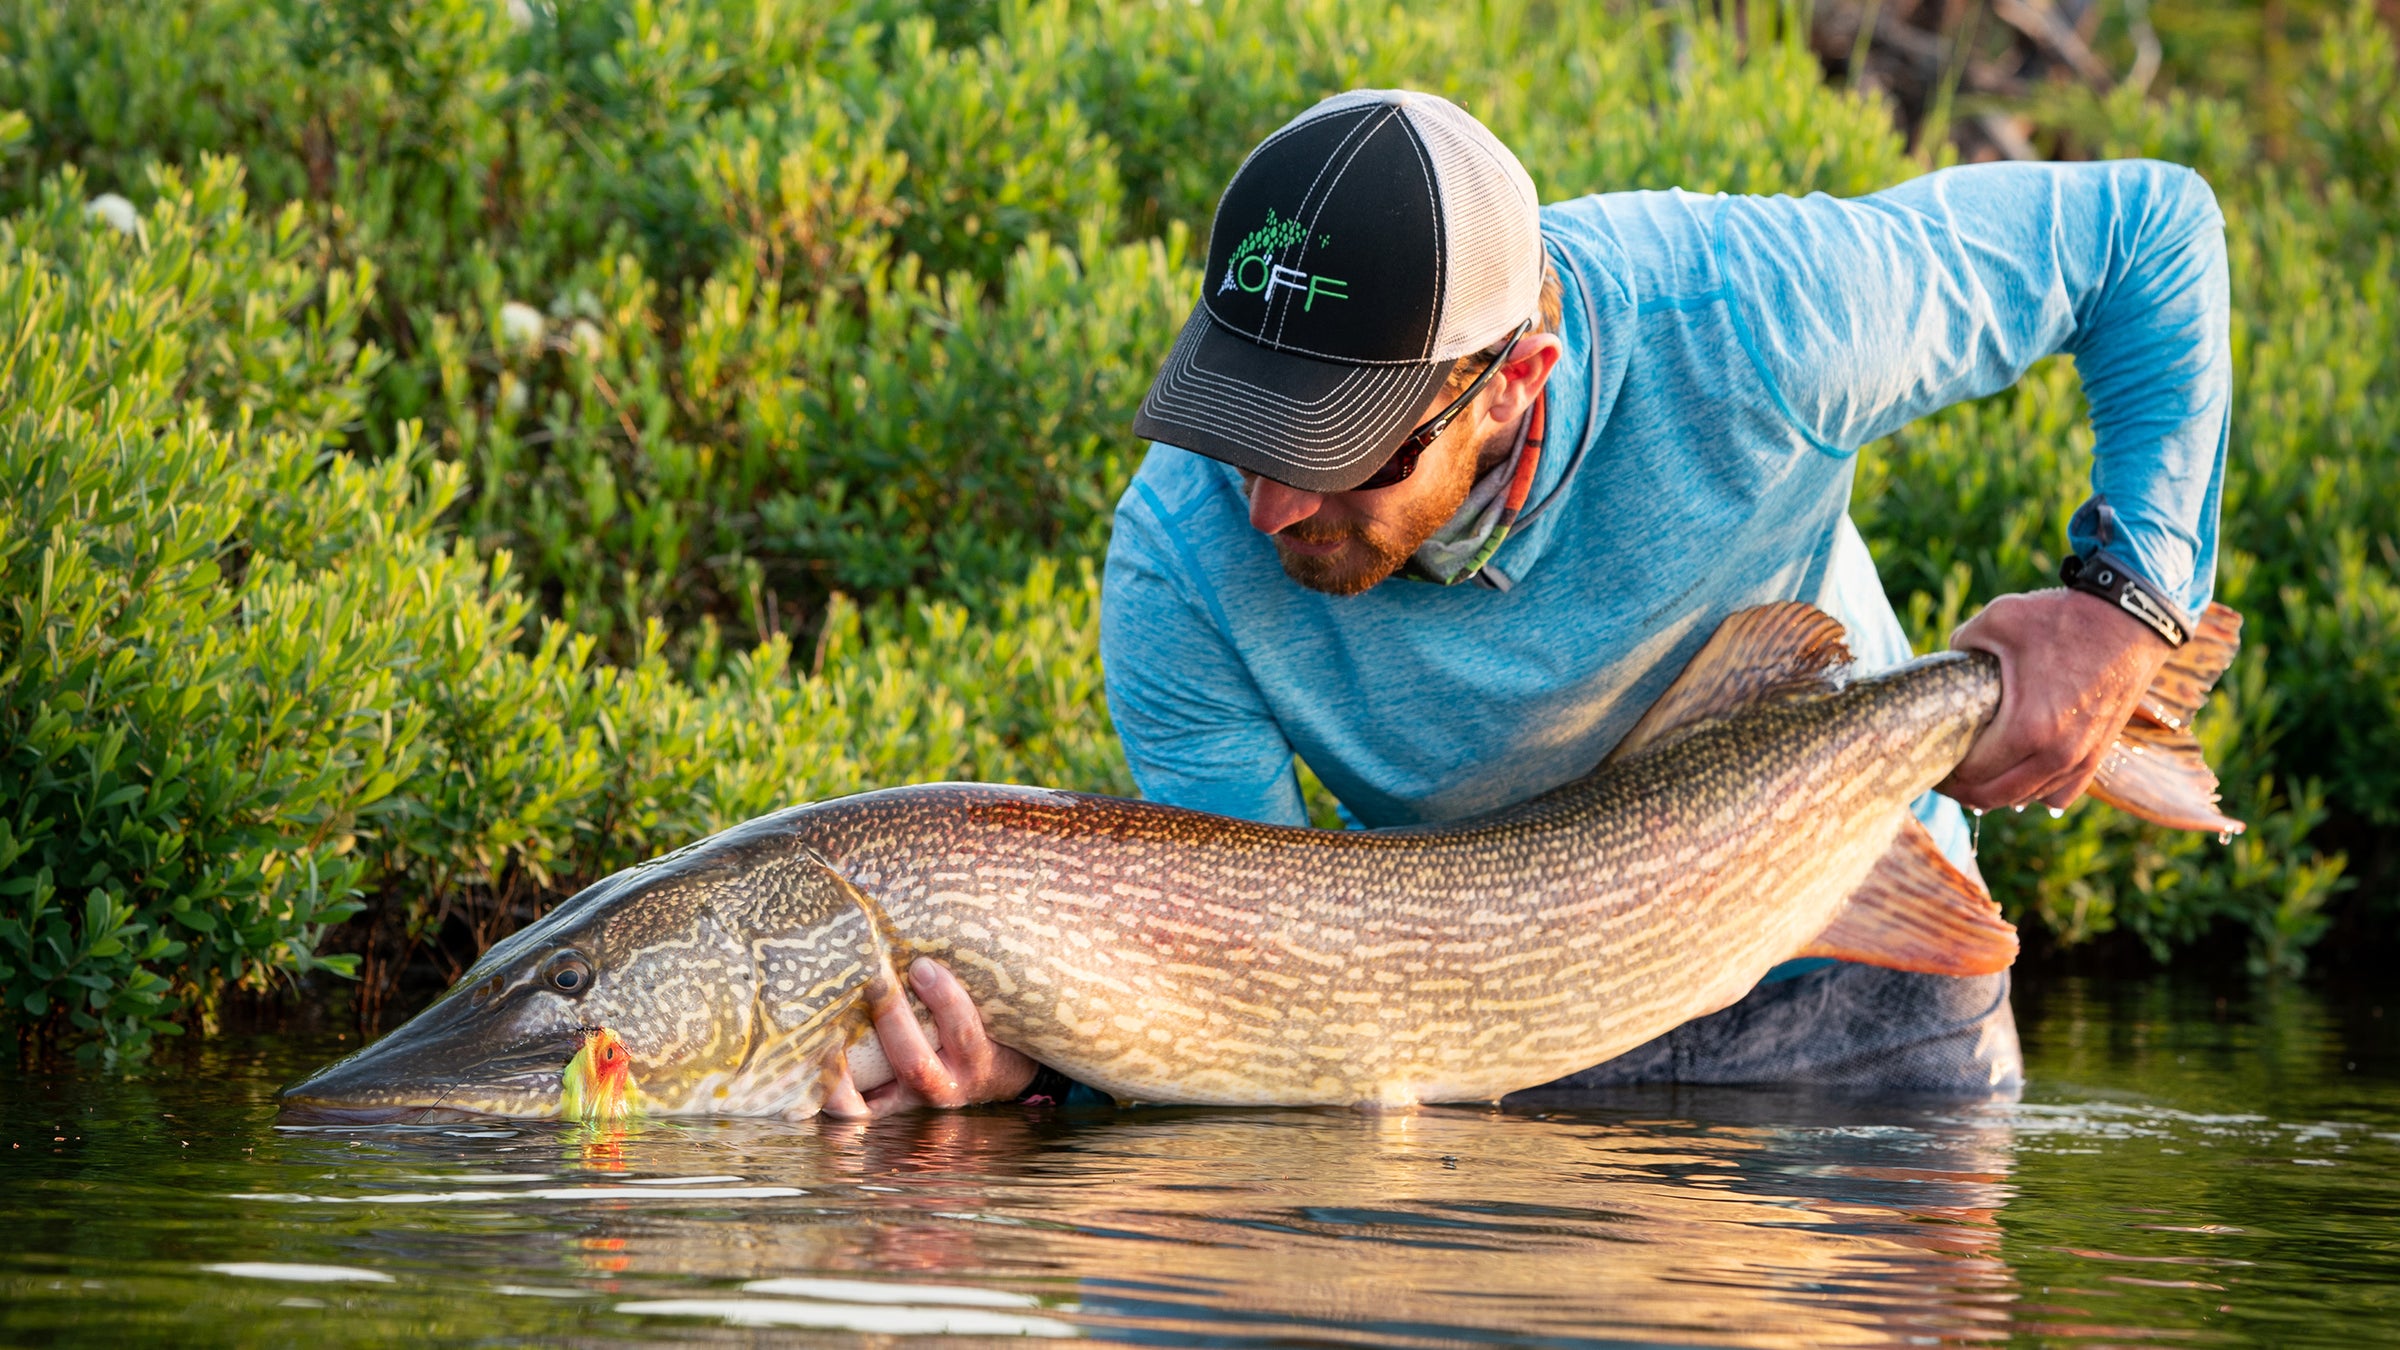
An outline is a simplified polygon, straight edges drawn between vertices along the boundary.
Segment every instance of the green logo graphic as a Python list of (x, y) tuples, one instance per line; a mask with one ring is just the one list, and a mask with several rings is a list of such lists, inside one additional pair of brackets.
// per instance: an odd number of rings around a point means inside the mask
[(1271, 206), (1267, 212), (1266, 223), (1246, 237), (1233, 253), (1231, 262), (1236, 265), (1253, 255), (1270, 253), (1300, 242), (1305, 238), (1307, 232), (1297, 221), (1279, 219)]
[[(1218, 294), (1235, 290), (1264, 295), (1270, 302), (1277, 286), (1302, 292), (1304, 312), (1312, 312), (1315, 299), (1348, 299), (1346, 281), (1274, 263), (1271, 254), (1306, 241), (1309, 231), (1295, 220), (1280, 219), (1270, 207), (1264, 224), (1243, 239), (1231, 255)], [(1320, 247), (1330, 246), (1330, 235), (1318, 235)]]

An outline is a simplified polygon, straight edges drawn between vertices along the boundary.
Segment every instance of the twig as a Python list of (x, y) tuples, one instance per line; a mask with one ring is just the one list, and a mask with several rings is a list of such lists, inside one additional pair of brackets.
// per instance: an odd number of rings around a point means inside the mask
[[(2045, 0), (1993, 0), (1992, 9), (1996, 17), (2063, 61), (2088, 83), (2105, 93), (2115, 82), (2111, 72), (2071, 25)], [(2128, 0), (2137, 7), (2142, 0)]]
[(595, 370), (591, 374), (592, 385), (616, 416), (620, 426), (636, 450), (641, 449), (641, 437), (615, 392), (606, 379)]
[(1984, 112), (1975, 117), (1977, 129), (2008, 159), (2018, 161), (2039, 161), (2042, 157), (2038, 151), (2017, 127), (2017, 119), (2007, 114), (1996, 112)]
[(1881, 14), (1883, 0), (1868, 0), (1859, 18), (1847, 69), (1847, 78), (1850, 89), (1857, 90), (1862, 87), (1862, 78), (1866, 72), (1878, 21)]
[(2147, 0), (2126, 0), (2128, 25), (2136, 51), (2135, 61), (2124, 82), (2139, 95), (2145, 93), (2160, 69), (2163, 57), (2162, 48), (2148, 17)]
[(1968, 10), (1963, 32), (1950, 39), (1950, 48), (1940, 80), (1919, 127), (1917, 151), (1930, 162), (1934, 159), (1932, 146), (1948, 139), (1952, 109), (1958, 87), (1971, 61), (1974, 44), (1979, 34), (1981, 14), (1980, 8)]

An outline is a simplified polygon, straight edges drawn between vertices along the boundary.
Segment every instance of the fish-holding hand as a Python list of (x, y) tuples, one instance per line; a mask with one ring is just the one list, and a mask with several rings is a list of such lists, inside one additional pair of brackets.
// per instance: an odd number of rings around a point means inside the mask
[[(874, 1031), (895, 1078), (862, 1093), (851, 1076), (847, 1057), (836, 1055), (830, 1067), (821, 1112), (836, 1119), (866, 1120), (920, 1107), (956, 1107), (1011, 1098), (1029, 1086), (1038, 1070), (1034, 1061), (1020, 1052), (991, 1041), (968, 991), (942, 963), (922, 956), (910, 964), (905, 992), (893, 980), (880, 980), (867, 990)], [(910, 1006), (908, 991), (913, 991), (933, 1017), (935, 1038), (930, 1042)]]
[(2097, 596), (2061, 588), (1998, 597), (1954, 632), (1951, 648), (1988, 652), (2002, 663), (2002, 700), (1993, 718), (1939, 790), (1973, 809), (1988, 810), (2037, 802), (2064, 809), (2085, 791), (2174, 649), (2141, 622)]

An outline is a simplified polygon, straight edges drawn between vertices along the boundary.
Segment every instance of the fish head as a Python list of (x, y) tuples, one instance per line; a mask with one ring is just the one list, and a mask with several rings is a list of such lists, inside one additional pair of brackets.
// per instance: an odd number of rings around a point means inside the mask
[(319, 1120), (380, 1121), (583, 1118), (619, 1073), (647, 1114), (813, 1115), (824, 1093), (826, 1071), (867, 1025), (864, 988), (891, 972), (880, 921), (854, 887), (809, 847), (745, 826), (595, 884), (487, 952), (433, 1005), (379, 1041), (284, 1090), (286, 1112)]

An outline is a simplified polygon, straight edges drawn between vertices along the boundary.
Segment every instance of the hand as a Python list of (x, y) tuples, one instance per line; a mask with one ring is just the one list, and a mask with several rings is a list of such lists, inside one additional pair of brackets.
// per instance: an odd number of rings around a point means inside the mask
[(869, 991), (875, 1031), (896, 1078), (862, 1095), (851, 1079), (846, 1058), (837, 1057), (821, 1111), (839, 1120), (875, 1118), (923, 1106), (955, 1107), (1014, 1097), (1030, 1084), (1038, 1069), (1033, 1059), (988, 1039), (979, 1013), (965, 987), (939, 961), (921, 957), (911, 962), (907, 983), (932, 1016), (940, 1048), (930, 1045), (909, 1004), (908, 994), (889, 981)]
[(1952, 649), (1985, 651), (2000, 659), (2003, 697), (1995, 715), (1940, 790), (1969, 807), (1986, 810), (2038, 801), (2062, 809), (2081, 794), (2172, 648), (2146, 625), (2102, 599), (2083, 592), (2055, 589), (1999, 597), (1952, 634)]

